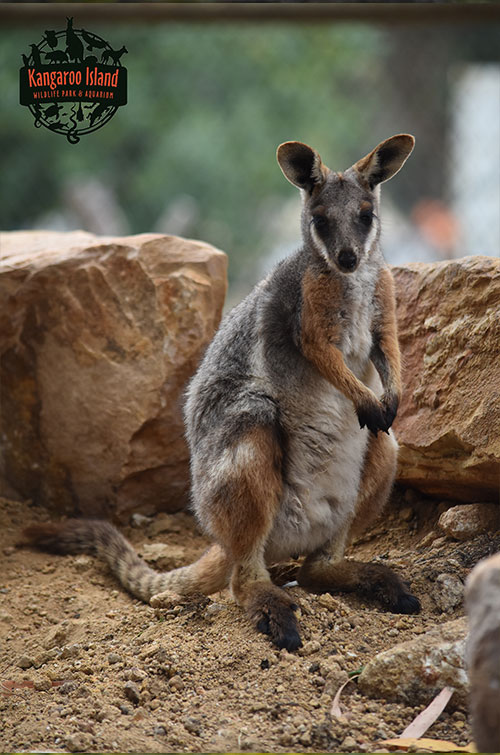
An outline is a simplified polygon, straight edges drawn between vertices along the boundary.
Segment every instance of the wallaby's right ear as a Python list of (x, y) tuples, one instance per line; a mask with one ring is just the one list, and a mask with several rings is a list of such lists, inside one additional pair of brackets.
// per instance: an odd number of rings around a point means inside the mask
[(325, 181), (328, 170), (323, 164), (320, 155), (313, 149), (307, 145), (300, 142), (290, 141), (281, 144), (277, 150), (277, 160), (286, 178), (293, 184), (299, 188), (311, 192), (315, 185), (320, 185)]

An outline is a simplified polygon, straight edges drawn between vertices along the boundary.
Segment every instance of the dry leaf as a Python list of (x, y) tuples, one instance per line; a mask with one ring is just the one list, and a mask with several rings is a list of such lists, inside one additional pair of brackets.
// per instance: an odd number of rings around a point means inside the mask
[(330, 714), (335, 717), (341, 719), (346, 719), (347, 717), (342, 711), (340, 704), (340, 697), (342, 692), (345, 687), (352, 679), (348, 679), (347, 681), (343, 683), (336, 693), (330, 710)]
[(451, 687), (445, 687), (422, 712), (418, 714), (414, 720), (407, 726), (400, 736), (400, 738), (420, 738), (430, 727), (437, 719), (446, 706), (454, 691)]
[(385, 745), (390, 748), (398, 750), (408, 750), (409, 747), (417, 747), (419, 752), (443, 753), (448, 752), (464, 752), (473, 753), (477, 752), (473, 743), (471, 743), (465, 747), (459, 746), (449, 741), (410, 737), (408, 738), (398, 738), (380, 741), (378, 744)]

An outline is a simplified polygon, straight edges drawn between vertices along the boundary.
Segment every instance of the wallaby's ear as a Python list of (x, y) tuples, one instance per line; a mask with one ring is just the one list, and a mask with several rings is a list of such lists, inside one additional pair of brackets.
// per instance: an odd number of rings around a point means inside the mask
[(388, 139), (379, 144), (374, 150), (354, 164), (353, 167), (358, 173), (369, 185), (371, 189), (383, 182), (388, 180), (399, 171), (412, 151), (415, 143), (414, 136), (407, 134), (399, 134)]
[(294, 141), (290, 141), (281, 144), (277, 150), (277, 160), (285, 176), (291, 183), (300, 188), (311, 192), (315, 185), (321, 185), (325, 180), (328, 170), (322, 163), (320, 155), (313, 149), (304, 143)]

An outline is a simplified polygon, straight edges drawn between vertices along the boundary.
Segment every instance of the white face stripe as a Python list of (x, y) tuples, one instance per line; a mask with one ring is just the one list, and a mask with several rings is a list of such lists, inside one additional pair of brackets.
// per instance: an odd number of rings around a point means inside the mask
[(317, 251), (319, 251), (329, 265), (331, 263), (326, 247), (320, 238), (313, 224), (311, 227), (311, 235), (313, 242), (316, 247)]
[(368, 234), (365, 241), (364, 250), (367, 255), (371, 250), (373, 245), (376, 240), (379, 226), (379, 222), (377, 218), (374, 217), (372, 225)]

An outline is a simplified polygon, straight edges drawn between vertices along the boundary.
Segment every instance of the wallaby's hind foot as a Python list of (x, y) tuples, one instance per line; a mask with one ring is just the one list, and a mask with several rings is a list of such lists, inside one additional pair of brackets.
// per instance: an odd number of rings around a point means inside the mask
[(251, 596), (247, 602), (246, 609), (248, 616), (258, 631), (269, 636), (270, 640), (279, 648), (284, 648), (290, 652), (297, 650), (302, 644), (295, 614), (297, 606), (289, 596), (280, 588), (266, 582), (253, 587)]
[(404, 614), (419, 613), (421, 608), (419, 599), (410, 592), (408, 583), (386, 565), (343, 560), (333, 562), (328, 555), (316, 553), (306, 559), (297, 577), (299, 585), (312, 592), (357, 592), (367, 597), (375, 599), (391, 612)]

